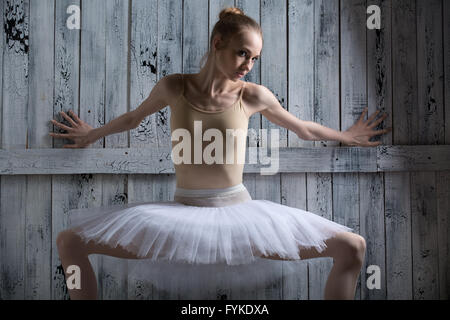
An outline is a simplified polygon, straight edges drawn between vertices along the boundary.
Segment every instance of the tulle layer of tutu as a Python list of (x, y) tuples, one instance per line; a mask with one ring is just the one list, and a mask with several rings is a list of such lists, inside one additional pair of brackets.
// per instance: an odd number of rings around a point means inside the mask
[[(164, 290), (183, 293), (208, 290), (216, 288), (231, 289), (235, 288), (248, 289), (261, 287), (279, 279), (281, 273), (277, 271), (280, 261), (260, 258), (263, 256), (277, 256), (287, 260), (300, 260), (300, 248), (315, 248), (321, 253), (326, 247), (325, 240), (335, 236), (339, 232), (354, 230), (313, 213), (267, 200), (251, 200), (220, 207), (202, 207), (183, 204), (175, 201), (149, 202), (83, 209), (74, 209), (69, 212), (69, 226), (77, 229), (80, 235), (86, 243), (91, 240), (114, 247), (121, 246), (141, 259), (128, 259), (132, 264), (131, 272), (136, 272), (157, 287)], [(283, 270), (284, 277), (290, 270)]]

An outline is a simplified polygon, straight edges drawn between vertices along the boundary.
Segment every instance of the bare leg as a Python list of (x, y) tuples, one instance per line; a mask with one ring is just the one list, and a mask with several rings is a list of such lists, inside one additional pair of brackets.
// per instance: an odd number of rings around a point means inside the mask
[[(332, 257), (334, 263), (327, 280), (324, 295), (324, 300), (353, 300), (355, 295), (357, 280), (364, 260), (366, 245), (365, 239), (360, 235), (350, 232), (344, 232), (336, 234), (336, 236), (325, 241), (327, 248), (320, 253), (314, 248), (300, 248), (300, 255), (301, 259), (307, 259), (321, 257)], [(265, 258), (283, 260), (283, 259), (276, 255), (271, 256), (265, 256)]]
[(93, 269), (88, 258), (88, 255), (93, 254), (103, 254), (115, 257), (129, 259), (139, 259), (137, 257), (120, 246), (116, 248), (112, 248), (108, 246), (94, 243), (93, 241), (89, 241), (86, 245), (82, 240), (73, 230), (68, 229), (59, 233), (56, 241), (60, 259), (65, 273), (69, 265), (75, 265), (79, 266), (81, 273), (81, 289), (68, 289), (71, 300), (89, 299), (97, 299), (97, 280)]

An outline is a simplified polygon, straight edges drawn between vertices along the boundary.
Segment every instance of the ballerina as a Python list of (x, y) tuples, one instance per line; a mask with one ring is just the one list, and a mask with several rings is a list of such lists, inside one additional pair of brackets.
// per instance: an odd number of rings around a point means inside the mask
[[(100, 128), (93, 128), (71, 111), (62, 114), (72, 127), (51, 120), (55, 125), (67, 131), (63, 134), (51, 133), (52, 137), (72, 139), (74, 143), (63, 148), (84, 148), (106, 135), (136, 128), (144, 118), (169, 105), (171, 109), (172, 153), (176, 177), (176, 189), (173, 201), (136, 203), (96, 208), (69, 210), (70, 228), (58, 233), (56, 242), (63, 269), (75, 264), (82, 270), (81, 289), (69, 289), (70, 299), (97, 299), (97, 280), (88, 258), (89, 254), (100, 254), (137, 261), (144, 265), (145, 277), (161, 289), (188, 292), (220, 286), (239, 287), (264, 286), (278, 277), (270, 267), (270, 261), (309, 259), (319, 257), (333, 257), (333, 265), (325, 286), (324, 299), (353, 299), (359, 274), (364, 260), (366, 245), (365, 239), (350, 228), (307, 211), (265, 200), (253, 200), (242, 182), (244, 165), (234, 159), (232, 163), (218, 161), (226, 158), (226, 151), (221, 144), (208, 156), (215, 161), (191, 162), (196, 152), (204, 157), (210, 146), (203, 141), (191, 142), (183, 133), (192, 138), (196, 130), (194, 122), (201, 122), (202, 137), (208, 134), (216, 139), (225, 136), (227, 128), (247, 132), (249, 118), (258, 111), (272, 122), (293, 131), (303, 140), (336, 140), (352, 146), (377, 146), (381, 142), (369, 142), (370, 137), (388, 132), (391, 128), (376, 131), (372, 129), (385, 118), (386, 114), (372, 123), (378, 111), (364, 121), (365, 109), (356, 123), (343, 133), (313, 122), (300, 120), (284, 109), (270, 90), (264, 86), (239, 80), (249, 72), (261, 54), (263, 39), (260, 26), (238, 8), (226, 8), (221, 11), (211, 36), (207, 61), (198, 74), (171, 74), (160, 79), (147, 98), (138, 108), (121, 116)], [(237, 154), (246, 147), (236, 139), (232, 150)]]

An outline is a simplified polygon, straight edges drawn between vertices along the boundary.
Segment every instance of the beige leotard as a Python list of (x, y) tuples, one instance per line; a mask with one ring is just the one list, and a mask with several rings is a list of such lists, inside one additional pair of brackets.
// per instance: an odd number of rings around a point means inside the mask
[[(204, 189), (227, 188), (242, 183), (245, 158), (246, 139), (248, 127), (248, 118), (243, 108), (242, 99), (245, 83), (243, 83), (239, 98), (231, 107), (227, 107), (218, 111), (206, 111), (189, 102), (184, 95), (184, 79), (181, 73), (182, 88), (181, 93), (171, 108), (170, 120), (172, 141), (172, 158), (175, 170), (177, 187), (188, 189)], [(191, 152), (190, 158), (188, 154), (183, 158), (185, 150), (189, 150), (189, 143)], [(227, 154), (227, 150), (234, 150), (234, 160), (231, 153)], [(190, 142), (183, 139), (190, 136)], [(222, 149), (223, 156), (219, 156)]]

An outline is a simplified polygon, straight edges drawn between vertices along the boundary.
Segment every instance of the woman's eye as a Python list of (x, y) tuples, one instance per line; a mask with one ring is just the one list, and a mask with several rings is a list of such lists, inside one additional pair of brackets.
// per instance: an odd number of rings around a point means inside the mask
[[(246, 52), (242, 50), (240, 52), (239, 50), (239, 55), (242, 56), (241, 54), (244, 53), (246, 54)], [(259, 59), (256, 57), (252, 59), (255, 61), (256, 61)]]

